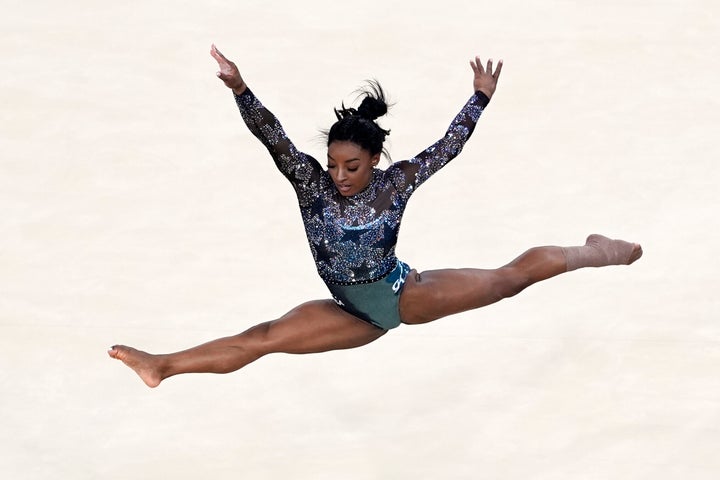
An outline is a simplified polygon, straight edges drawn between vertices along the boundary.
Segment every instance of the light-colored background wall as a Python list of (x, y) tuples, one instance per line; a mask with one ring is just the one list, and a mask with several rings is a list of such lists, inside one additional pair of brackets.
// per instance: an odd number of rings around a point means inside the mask
[[(720, 473), (720, 311), (717, 294), (719, 106), (717, 91), (720, 3), (708, 0), (425, 2), (367, 0), (351, 6), (332, 1), (66, 2), (2, 0), (0, 61), (0, 473), (5, 479), (195, 478), (308, 479), (716, 479)], [(464, 153), (416, 194), (407, 211), (397, 253), (414, 267), (499, 266), (534, 244), (579, 244), (593, 231), (644, 243), (645, 257), (633, 267), (580, 271), (537, 286), (510, 301), (421, 327), (402, 327), (364, 349), (301, 357), (274, 355), (230, 376), (194, 375), (170, 379), (157, 390), (148, 390), (128, 369), (106, 357), (105, 349), (118, 341), (156, 352), (177, 350), (272, 319), (304, 300), (327, 296), (309, 255), (292, 190), (242, 123), (228, 91), (218, 82), (208, 48), (213, 41), (238, 64), (250, 85), (303, 150), (324, 158), (317, 131), (333, 122), (332, 110), (366, 78), (378, 77), (397, 103), (384, 125), (392, 129), (390, 147), (396, 161), (411, 156), (438, 138), (472, 91), (468, 60), (475, 54), (506, 60), (497, 93)]]

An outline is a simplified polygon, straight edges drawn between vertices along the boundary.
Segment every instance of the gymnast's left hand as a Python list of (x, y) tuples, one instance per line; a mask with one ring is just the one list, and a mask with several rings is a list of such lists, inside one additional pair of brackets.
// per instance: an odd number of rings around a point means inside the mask
[(497, 85), (497, 82), (501, 72), (504, 60), (500, 59), (493, 73), (493, 60), (489, 59), (485, 67), (483, 65), (479, 57), (476, 56), (475, 59), (470, 61), (470, 65), (474, 73), (473, 83), (474, 91), (482, 91), (488, 98), (492, 98)]

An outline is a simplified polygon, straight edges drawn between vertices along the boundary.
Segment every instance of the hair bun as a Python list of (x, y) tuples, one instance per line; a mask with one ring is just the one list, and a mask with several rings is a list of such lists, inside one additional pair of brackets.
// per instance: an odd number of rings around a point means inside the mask
[(366, 80), (366, 86), (358, 91), (360, 97), (364, 97), (357, 111), (359, 116), (373, 121), (387, 113), (389, 108), (384, 91), (377, 80)]
[(362, 117), (370, 120), (374, 120), (386, 114), (388, 110), (387, 105), (383, 100), (370, 96), (366, 96), (361, 103), (356, 112)]
[(391, 132), (379, 126), (375, 120), (388, 112), (389, 107), (384, 93), (379, 83), (375, 80), (369, 80), (365, 88), (355, 91), (362, 100), (358, 109), (345, 107), (343, 102), (341, 109), (335, 108), (334, 110), (337, 120), (326, 133), (328, 148), (334, 141), (346, 141), (354, 143), (368, 151), (373, 155), (383, 153), (390, 158), (383, 146), (386, 137)]

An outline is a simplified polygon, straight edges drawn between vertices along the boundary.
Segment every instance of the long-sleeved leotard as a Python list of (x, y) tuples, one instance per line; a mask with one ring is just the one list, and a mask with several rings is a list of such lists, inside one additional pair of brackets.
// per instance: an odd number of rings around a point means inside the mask
[(234, 96), (241, 114), (249, 129), (268, 149), (278, 168), (291, 183), (296, 192), (308, 241), (320, 276), (328, 284), (352, 284), (369, 283), (385, 276), (397, 266), (395, 247), (404, 210), (408, 200), (414, 191), (433, 174), (458, 155), (472, 133), (479, 118), (490, 99), (481, 92), (475, 92), (452, 122), (444, 137), (410, 160), (395, 162), (385, 170), (373, 168), (371, 183), (362, 192), (350, 197), (343, 197), (337, 190), (328, 172), (311, 156), (297, 150), (287, 136), (276, 117), (262, 105), (250, 90), (246, 89), (243, 94)]

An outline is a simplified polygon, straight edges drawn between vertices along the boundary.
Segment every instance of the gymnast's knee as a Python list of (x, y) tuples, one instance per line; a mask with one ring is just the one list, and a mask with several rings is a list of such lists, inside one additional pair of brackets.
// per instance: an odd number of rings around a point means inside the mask
[(258, 324), (235, 336), (236, 341), (234, 346), (250, 353), (251, 352), (259, 357), (271, 352), (272, 350), (272, 335), (271, 333), (273, 321), (269, 321)]
[(521, 269), (510, 266), (506, 266), (496, 270), (497, 275), (497, 279), (493, 286), (496, 295), (500, 298), (509, 298), (518, 294), (531, 285), (532, 282), (528, 274)]

